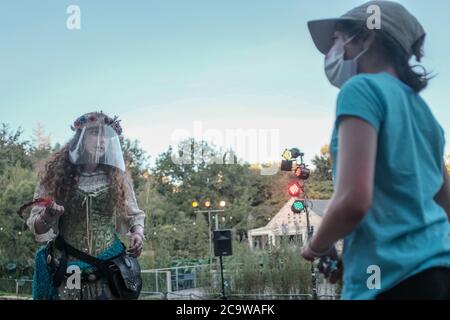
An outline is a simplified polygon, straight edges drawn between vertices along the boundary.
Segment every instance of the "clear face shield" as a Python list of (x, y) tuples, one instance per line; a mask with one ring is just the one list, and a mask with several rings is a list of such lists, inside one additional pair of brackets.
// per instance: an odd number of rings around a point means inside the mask
[(115, 167), (125, 172), (125, 166), (124, 159), (120, 143), (119, 137), (114, 129), (109, 125), (97, 123), (84, 127), (76, 133), (69, 152), (69, 158), (72, 163), (76, 165), (95, 165), (102, 164)]

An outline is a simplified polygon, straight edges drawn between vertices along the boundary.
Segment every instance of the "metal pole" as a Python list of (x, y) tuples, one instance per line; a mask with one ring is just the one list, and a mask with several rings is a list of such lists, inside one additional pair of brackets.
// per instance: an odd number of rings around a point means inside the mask
[(219, 220), (218, 222), (219, 218), (218, 220), (219, 216), (218, 218), (218, 213), (216, 213), (215, 220), (216, 220), (215, 223), (215, 230), (219, 230)]
[(305, 206), (307, 222), (307, 238), (308, 242), (310, 240), (312, 235), (311, 234), (310, 221), (309, 216), (309, 212), (307, 206)]
[[(212, 270), (212, 237), (211, 218), (211, 213), (225, 212), (224, 211), (226, 210), (213, 210), (209, 209), (211, 210), (198, 210), (194, 212), (199, 213), (205, 213), (205, 211), (208, 215), (208, 222), (209, 242), (209, 247), (210, 255), (209, 259), (210, 269), (210, 273)], [(216, 229), (218, 229), (218, 221), (216, 221)], [(216, 217), (217, 219), (217, 214)]]
[(197, 288), (197, 269), (198, 268), (194, 267), (194, 288)]
[(177, 292), (179, 290), (178, 277), (178, 269), (176, 266), (175, 270), (176, 280), (176, 288)]
[(172, 284), (171, 275), (171, 271), (169, 270), (170, 271), (166, 271), (166, 278), (167, 288), (167, 292), (172, 292)]
[[(312, 296), (313, 300), (317, 300), (317, 290), (316, 283), (317, 285), (315, 271), (314, 267), (313, 262), (311, 262), (311, 266), (312, 282), (312, 289), (313, 293)], [(307, 224), (307, 239), (309, 242), (313, 235), (312, 236), (312, 231), (310, 225), (309, 212), (307, 204), (305, 207), (306, 212)]]
[(210, 257), (209, 261), (210, 267), (210, 272), (212, 268), (212, 249), (211, 228), (211, 213), (212, 212), (208, 211), (208, 222), (209, 240), (209, 251)]
[[(218, 213), (216, 213), (215, 218), (215, 230), (219, 230), (219, 220), (218, 222), (219, 218)], [(216, 258), (216, 262), (217, 264), (217, 260)], [(216, 267), (217, 269), (217, 266)]]
[(224, 300), (226, 300), (227, 299), (225, 293), (224, 281), (223, 268), (223, 264), (222, 255), (219, 256), (220, 260), (221, 277), (222, 285), (222, 295), (221, 299)]

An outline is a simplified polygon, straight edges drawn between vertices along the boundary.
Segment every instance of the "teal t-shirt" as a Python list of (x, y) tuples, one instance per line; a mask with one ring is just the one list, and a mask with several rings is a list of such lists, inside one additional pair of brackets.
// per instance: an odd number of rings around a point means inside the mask
[[(434, 201), (434, 197), (442, 186), (445, 138), (443, 130), (422, 98), (403, 82), (387, 73), (360, 74), (352, 78), (342, 87), (337, 100), (335, 124), (330, 145), (330, 150), (333, 161), (333, 178), (335, 182), (338, 154), (338, 135), (340, 116), (353, 116), (363, 119), (374, 127), (378, 134), (378, 139), (372, 207), (356, 229), (344, 239), (343, 259), (344, 265), (344, 283), (342, 299), (373, 299), (380, 293), (393, 287), (408, 278), (431, 267), (442, 266), (450, 267), (450, 225), (445, 210)], [(380, 286), (375, 282), (379, 279)]]

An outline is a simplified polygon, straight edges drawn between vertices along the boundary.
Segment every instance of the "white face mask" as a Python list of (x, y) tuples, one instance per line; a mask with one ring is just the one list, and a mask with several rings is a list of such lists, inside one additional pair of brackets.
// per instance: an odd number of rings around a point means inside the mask
[(325, 59), (325, 72), (331, 84), (339, 88), (341, 88), (344, 83), (352, 77), (357, 74), (357, 61), (364, 53), (368, 51), (368, 48), (363, 50), (358, 56), (351, 60), (344, 60), (345, 50), (345, 45), (352, 41), (355, 35), (348, 40), (344, 42), (340, 39), (337, 41), (326, 56)]

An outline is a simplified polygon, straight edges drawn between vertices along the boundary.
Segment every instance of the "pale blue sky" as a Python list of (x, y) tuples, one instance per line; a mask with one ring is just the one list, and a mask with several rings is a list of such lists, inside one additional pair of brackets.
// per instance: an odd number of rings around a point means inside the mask
[[(101, 109), (107, 113), (122, 117), (125, 136), (142, 141), (143, 146), (153, 158), (174, 142), (171, 137), (175, 130), (183, 129), (193, 132), (194, 120), (202, 121), (204, 129), (215, 129), (224, 134), (227, 129), (278, 129), (280, 133), (280, 148), (298, 146), (311, 158), (330, 138), (337, 90), (330, 86), (323, 72), (323, 56), (314, 48), (305, 24), (310, 19), (334, 17), (365, 1), (293, 0), (168, 0), (150, 1), (60, 0), (46, 1), (0, 0), (0, 122), (7, 122), (14, 128), (21, 126), (25, 129), (25, 137), (29, 137), (37, 122), (42, 122), (54, 141), (64, 142), (72, 136), (69, 127), (76, 117), (86, 112)], [(445, 0), (399, 0), (421, 21), (428, 34), (424, 65), (438, 74), (423, 95), (446, 132), (450, 142), (450, 50), (449, 37), (450, 2)], [(69, 31), (66, 27), (66, 9), (71, 3), (81, 7), (81, 30)]]

